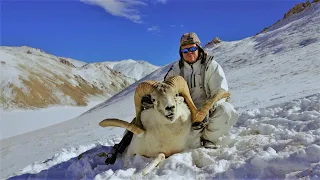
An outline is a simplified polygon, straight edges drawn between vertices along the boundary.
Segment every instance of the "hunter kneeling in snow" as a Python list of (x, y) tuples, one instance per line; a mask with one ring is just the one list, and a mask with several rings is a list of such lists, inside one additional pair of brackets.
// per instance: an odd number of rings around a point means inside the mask
[[(186, 81), (190, 91), (191, 97), (195, 105), (198, 109), (204, 105), (207, 99), (217, 94), (220, 89), (228, 91), (228, 84), (223, 69), (217, 62), (213, 60), (213, 56), (208, 55), (201, 46), (199, 38), (194, 32), (183, 34), (180, 40), (180, 45), (179, 50), (180, 58), (169, 70), (165, 76), (164, 81), (173, 76), (182, 76)], [(220, 141), (220, 137), (228, 135), (230, 128), (236, 124), (239, 116), (232, 104), (228, 102), (228, 98), (224, 98), (217, 102), (209, 111), (205, 118), (202, 122), (194, 122), (192, 125), (192, 130), (201, 132), (201, 145), (206, 148), (216, 148)], [(129, 145), (132, 139), (133, 133), (129, 131), (127, 131), (120, 143), (113, 146), (113, 151), (107, 159), (105, 164), (112, 164), (115, 162), (117, 154), (123, 152)], [(144, 97), (141, 102), (147, 106), (153, 102), (148, 97)]]

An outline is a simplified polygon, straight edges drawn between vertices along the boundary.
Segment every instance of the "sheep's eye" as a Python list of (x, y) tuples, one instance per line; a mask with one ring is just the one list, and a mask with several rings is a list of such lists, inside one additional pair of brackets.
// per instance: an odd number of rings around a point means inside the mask
[(180, 94), (176, 94), (176, 97), (180, 96), (178, 95)]
[(154, 98), (150, 99), (153, 101), (151, 102), (155, 102), (155, 99)]

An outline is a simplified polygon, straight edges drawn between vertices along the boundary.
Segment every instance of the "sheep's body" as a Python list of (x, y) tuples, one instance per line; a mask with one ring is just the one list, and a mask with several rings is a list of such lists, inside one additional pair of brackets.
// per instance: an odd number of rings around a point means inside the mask
[(135, 154), (139, 154), (148, 157), (157, 157), (159, 153), (164, 153), (167, 157), (175, 153), (180, 152), (184, 150), (189, 147), (187, 140), (190, 133), (191, 127), (191, 114), (186, 104), (182, 102), (179, 103), (177, 111), (180, 114), (177, 114), (178, 117), (176, 121), (171, 124), (161, 124), (161, 122), (165, 122), (167, 121), (163, 115), (153, 108), (142, 111), (141, 116), (141, 121), (146, 131), (141, 137), (133, 136), (133, 138), (127, 152), (129, 156), (133, 156)]
[[(125, 164), (127, 165), (129, 159), (137, 154), (147, 157), (152, 157), (156, 158), (161, 152), (167, 157), (173, 154), (181, 152), (191, 147), (194, 147), (200, 144), (200, 138), (195, 137), (200, 133), (192, 133), (191, 122), (191, 113), (189, 108), (185, 102), (183, 97), (179, 96), (174, 96), (174, 94), (166, 94), (165, 97), (174, 97), (176, 109), (173, 119), (169, 119), (164, 116), (164, 113), (161, 113), (161, 108), (152, 108), (141, 111), (141, 122), (143, 126), (146, 131), (140, 136), (134, 135), (131, 142), (126, 151), (125, 158)], [(167, 102), (166, 98), (161, 96), (156, 97), (161, 99)]]

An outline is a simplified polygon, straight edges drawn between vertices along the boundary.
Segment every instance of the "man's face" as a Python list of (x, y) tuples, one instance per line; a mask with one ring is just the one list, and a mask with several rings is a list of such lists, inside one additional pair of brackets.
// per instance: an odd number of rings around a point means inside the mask
[(192, 63), (196, 61), (198, 57), (198, 46), (197, 48), (196, 44), (188, 44), (190, 45), (181, 46), (181, 49), (184, 60), (188, 62), (188, 63)]

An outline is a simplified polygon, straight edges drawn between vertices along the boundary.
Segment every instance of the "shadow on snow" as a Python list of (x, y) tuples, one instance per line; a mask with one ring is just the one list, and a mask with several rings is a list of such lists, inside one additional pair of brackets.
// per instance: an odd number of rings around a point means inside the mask
[[(16, 176), (9, 178), (9, 180), (26, 179), (26, 180), (39, 179), (57, 179), (61, 180), (66, 179), (70, 180), (71, 179), (94, 179), (96, 175), (109, 170), (115, 171), (119, 169), (123, 169), (123, 163), (122, 159), (119, 155), (115, 163), (110, 165), (105, 165), (106, 156), (104, 156), (112, 150), (112, 146), (97, 145), (96, 147), (85, 152), (78, 156), (67, 161), (53, 166), (36, 174), (32, 174), (28, 173)], [(50, 161), (50, 159), (43, 162), (44, 163)]]

